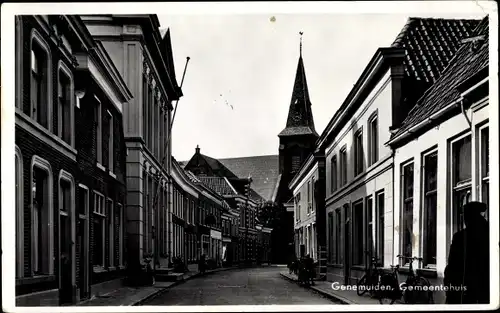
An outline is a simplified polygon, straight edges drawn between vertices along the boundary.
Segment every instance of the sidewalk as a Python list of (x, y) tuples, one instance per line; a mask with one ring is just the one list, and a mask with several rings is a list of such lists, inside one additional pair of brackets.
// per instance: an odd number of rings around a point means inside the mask
[[(308, 286), (315, 291), (335, 301), (339, 301), (343, 304), (349, 304), (380, 305), (379, 300), (371, 298), (368, 294), (362, 296), (358, 296), (356, 290), (332, 290), (332, 282), (324, 281), (315, 281), (315, 286)], [(280, 273), (282, 277), (295, 282), (298, 280), (297, 275), (293, 274), (289, 274), (288, 270)]]
[[(74, 306), (137, 306), (163, 293), (170, 288), (175, 286), (190, 279), (201, 276), (201, 273), (192, 271), (194, 272), (186, 272), (183, 279), (175, 282), (155, 282), (155, 286), (139, 287), (131, 287), (125, 286), (111, 291), (98, 297), (96, 297), (80, 302)], [(239, 268), (237, 267), (228, 267), (226, 268), (220, 268), (206, 271), (204, 275)]]

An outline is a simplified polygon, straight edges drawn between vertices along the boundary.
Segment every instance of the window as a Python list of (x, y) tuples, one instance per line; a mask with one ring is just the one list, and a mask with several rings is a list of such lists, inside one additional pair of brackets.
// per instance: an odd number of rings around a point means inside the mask
[[(372, 212), (373, 208), (373, 199), (370, 195), (366, 200), (366, 220), (367, 226), (366, 231), (367, 229), (366, 238), (366, 246), (369, 253), (369, 257), (374, 257), (373, 252), (373, 248), (374, 244), (373, 239), (373, 232), (374, 228), (373, 223), (373, 216)], [(371, 259), (367, 259), (368, 262), (371, 262)]]
[(353, 250), (353, 265), (364, 265), (364, 259), (365, 253), (364, 255), (363, 232), (363, 225), (364, 227), (363, 218), (363, 201), (359, 201), (353, 205), (353, 246), (352, 244)]
[(329, 212), (328, 215), (328, 249), (329, 253), (328, 256), (328, 260), (331, 264), (334, 260), (335, 256), (334, 250), (336, 238), (334, 238), (334, 223), (333, 212)]
[(106, 203), (107, 219), (106, 217), (107, 222), (107, 226), (108, 246), (108, 267), (113, 267), (114, 265), (114, 221), (113, 202), (111, 199), (107, 199)]
[(413, 171), (413, 163), (408, 164), (402, 167), (403, 195), (402, 220), (402, 227), (401, 231), (402, 241), (402, 247), (401, 254), (408, 257), (412, 257), (412, 247), (413, 225), (413, 180), (414, 176)]
[(32, 264), (31, 268), (34, 275), (46, 275), (53, 274), (53, 221), (52, 174), (50, 164), (44, 160), (34, 156), (33, 161), (31, 189), (32, 195), (31, 199), (32, 211)]
[(345, 145), (341, 150), (340, 153), (340, 174), (341, 172), (340, 179), (340, 184), (341, 186), (345, 186), (347, 183), (347, 150)]
[(300, 158), (301, 159), (299, 155), (295, 155), (293, 156), (292, 157), (292, 170), (291, 168), (292, 173), (297, 172), (300, 168), (301, 162)]
[(37, 122), (45, 128), (50, 129), (50, 114), (49, 107), (50, 103), (49, 98), (50, 67), (49, 50), (48, 45), (42, 40), (40, 35), (34, 31), (31, 43), (31, 79), (30, 84), (31, 96), (31, 109), (30, 116)]
[(113, 173), (114, 171), (114, 153), (115, 155), (114, 146), (114, 122), (113, 117), (110, 111), (106, 111), (109, 117), (109, 130), (108, 135), (109, 133), (108, 144), (108, 167), (109, 171)]
[(15, 184), (16, 188), (15, 192), (16, 196), (15, 201), (16, 213), (16, 231), (15, 235), (16, 239), (16, 279), (24, 276), (24, 209), (23, 179), (24, 176), (23, 171), (23, 162), (21, 153), (19, 148), (16, 145), (15, 152)]
[(369, 164), (370, 166), (377, 162), (379, 157), (378, 152), (378, 122), (377, 115), (374, 115), (369, 121), (369, 127), (368, 132), (369, 140), (368, 144), (369, 152)]
[(490, 156), (489, 147), (489, 129), (487, 126), (480, 129), (480, 163), (481, 183), (480, 187), (481, 189), (480, 196), (481, 202), (485, 203), (488, 207), (487, 211), (485, 213), (485, 218), (489, 219), (489, 171), (490, 167), (489, 162), (489, 154)]
[(97, 163), (101, 165), (103, 161), (102, 158), (102, 117), (101, 112), (102, 108), (101, 106), (101, 102), (98, 97), (94, 95), (95, 101), (95, 115), (94, 115), (96, 127), (96, 143)]
[(148, 122), (148, 115), (149, 117), (148, 108), (149, 91), (148, 82), (148, 77), (146, 71), (147, 71), (146, 67), (144, 72), (143, 79), (143, 85), (142, 89), (143, 93), (142, 106), (143, 113), (142, 111), (143, 137), (145, 142), (148, 143), (149, 141), (148, 137), (149, 133), (148, 129), (150, 124)]
[(354, 140), (354, 154), (355, 159), (354, 176), (356, 176), (362, 173), (363, 171), (363, 158), (364, 160), (363, 151), (363, 143), (362, 130), (360, 130), (356, 132)]
[(105, 227), (106, 229), (105, 221), (106, 217), (105, 213), (104, 196), (94, 191), (93, 216), (93, 239), (94, 243), (93, 256), (93, 263), (94, 267), (104, 267), (105, 261)]
[(376, 196), (376, 214), (377, 218), (376, 231), (376, 255), (382, 265), (383, 264), (384, 254), (384, 229), (385, 207), (384, 209), (385, 203), (384, 192), (379, 192)]
[(314, 212), (315, 208), (314, 210), (315, 187), (316, 180), (314, 176), (313, 175), (311, 182), (311, 212)]
[(454, 233), (462, 229), (464, 225), (463, 222), (463, 213), (462, 211), (463, 205), (471, 200), (471, 173), (472, 169), (471, 158), (472, 151), (471, 150), (471, 136), (467, 134), (467, 136), (457, 140), (452, 143), (452, 162), (451, 166), (452, 172), (453, 200), (452, 198), (453, 206), (453, 225), (452, 232)]
[(62, 63), (59, 67), (58, 74), (58, 124), (57, 135), (64, 141), (70, 145), (73, 145), (72, 139), (73, 137), (73, 119), (72, 108), (73, 102), (72, 100), (74, 96), (73, 85), (71, 77), (71, 73)]
[(311, 211), (311, 181), (308, 181), (307, 184), (307, 199), (308, 203), (307, 208), (307, 213), (309, 214)]
[(153, 153), (153, 120), (155, 113), (153, 109), (154, 107), (153, 101), (154, 99), (154, 90), (151, 82), (148, 86), (149, 91), (148, 94), (148, 104), (147, 102), (148, 110), (148, 147), (151, 153), (152, 151)]
[(342, 225), (342, 220), (341, 211), (339, 207), (335, 212), (335, 242), (334, 240), (335, 248), (335, 258), (334, 263), (339, 264), (343, 263), (342, 262), (341, 255), (341, 241), (342, 235), (341, 237)]
[(331, 192), (333, 193), (337, 188), (337, 159), (336, 155), (332, 157), (331, 162)]
[(423, 184), (424, 190), (423, 221), (422, 225), (423, 243), (423, 265), (436, 265), (437, 241), (437, 165), (438, 167), (437, 160), (438, 160), (437, 151), (424, 156), (423, 161), (423, 166), (424, 180)]
[(296, 198), (295, 206), (296, 210), (296, 221), (300, 221), (301, 207), (301, 202), (300, 204), (301, 198), (301, 194), (299, 193)]

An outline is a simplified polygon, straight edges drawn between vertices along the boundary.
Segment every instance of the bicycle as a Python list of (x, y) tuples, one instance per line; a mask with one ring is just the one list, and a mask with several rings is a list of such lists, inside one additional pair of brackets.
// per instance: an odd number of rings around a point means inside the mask
[[(360, 296), (364, 295), (368, 290), (371, 296), (375, 295), (375, 290), (376, 286), (378, 286), (381, 273), (379, 266), (378, 268), (378, 263), (379, 259), (375, 257), (371, 257), (371, 261), (365, 269), (365, 273), (357, 283), (356, 287), (357, 295)], [(367, 254), (370, 254), (369, 250), (364, 252)]]
[(384, 300), (390, 300), (390, 304), (392, 304), (402, 296), (405, 303), (408, 304), (430, 304), (434, 303), (432, 291), (430, 289), (430, 284), (428, 280), (420, 275), (413, 267), (413, 261), (422, 262), (424, 258), (416, 257), (409, 257), (398, 254), (397, 258), (409, 261), (409, 273), (404, 283), (399, 284), (398, 274), (399, 272), (399, 265), (391, 265), (392, 273), (383, 275), (380, 281), (381, 285), (389, 286), (388, 292), (380, 292), (379, 302), (384, 305)]

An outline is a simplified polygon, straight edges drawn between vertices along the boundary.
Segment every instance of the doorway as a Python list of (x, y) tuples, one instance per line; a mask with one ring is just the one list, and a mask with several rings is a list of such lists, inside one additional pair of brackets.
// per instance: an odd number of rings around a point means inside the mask
[(89, 272), (89, 223), (88, 219), (89, 209), (89, 191), (85, 185), (79, 185), (78, 196), (78, 205), (77, 210), (78, 214), (76, 246), (77, 250), (77, 255), (79, 267), (79, 275), (78, 286), (80, 299), (87, 299), (90, 295)]

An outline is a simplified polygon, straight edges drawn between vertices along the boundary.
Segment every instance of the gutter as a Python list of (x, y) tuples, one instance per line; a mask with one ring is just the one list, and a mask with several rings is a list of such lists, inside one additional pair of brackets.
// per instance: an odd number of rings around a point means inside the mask
[(463, 99), (461, 96), (460, 98), (454, 101), (444, 108), (431, 115), (431, 116), (417, 124), (413, 126), (398, 136), (392, 139), (385, 143), (385, 145), (391, 145), (404, 139), (426, 126), (430, 124), (435, 120), (454, 109), (460, 106)]

